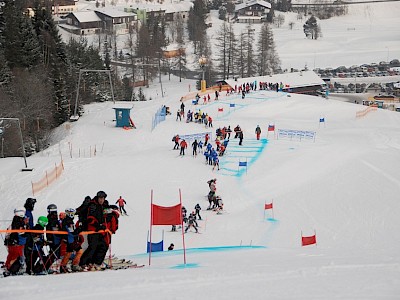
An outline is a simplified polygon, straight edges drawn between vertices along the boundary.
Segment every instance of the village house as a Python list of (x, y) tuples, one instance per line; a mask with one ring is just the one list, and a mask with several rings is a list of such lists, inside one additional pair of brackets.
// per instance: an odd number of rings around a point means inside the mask
[(69, 13), (66, 17), (66, 24), (60, 24), (60, 27), (72, 33), (81, 35), (101, 32), (121, 34), (125, 34), (129, 32), (130, 26), (135, 26), (137, 18), (136, 13), (122, 11), (112, 8), (103, 8), (92, 11), (82, 11)]
[(266, 22), (267, 18), (267, 14), (268, 14), (271, 8), (271, 4), (265, 1), (259, 0), (251, 0), (246, 2), (239, 4), (235, 6), (235, 15), (234, 20), (239, 23), (259, 23)]
[(62, 28), (72, 33), (82, 35), (96, 33), (100, 32), (101, 28), (102, 21), (98, 15), (93, 11), (83, 11), (81, 12), (76, 12), (68, 14), (66, 18), (66, 24), (59, 24)]

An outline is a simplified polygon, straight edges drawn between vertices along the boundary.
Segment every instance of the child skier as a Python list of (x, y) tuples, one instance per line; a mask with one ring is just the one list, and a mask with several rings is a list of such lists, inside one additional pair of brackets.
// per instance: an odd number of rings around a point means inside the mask
[(185, 233), (187, 233), (188, 229), (191, 228), (191, 227), (195, 229), (196, 233), (198, 233), (198, 230), (195, 224), (195, 219), (193, 215), (191, 214), (190, 213), (188, 220), (188, 224), (185, 230)]
[[(26, 273), (31, 274), (43, 275), (47, 274), (47, 270), (46, 266), (47, 258), (44, 253), (43, 248), (45, 241), (43, 233), (32, 233), (29, 237), (25, 246), (26, 260)], [(44, 216), (40, 216), (38, 219), (37, 224), (31, 229), (36, 230), (44, 230), (48, 223), (48, 219)]]
[[(19, 275), (23, 273), (25, 268), (24, 251), (24, 247), (26, 243), (26, 234), (23, 232), (14, 232), (7, 236), (6, 235), (5, 244), (8, 248), (8, 253), (6, 261), (4, 266), (6, 270), (4, 273), (5, 276), (14, 275)], [(11, 226), (11, 230), (16, 230), (29, 229), (28, 220), (25, 220), (25, 208), (16, 208), (14, 211), (14, 215)]]
[[(67, 208), (65, 211), (66, 216), (62, 223), (62, 230), (68, 232), (68, 235), (63, 235), (63, 241), (66, 245), (66, 252), (60, 264), (60, 273), (80, 272), (82, 269), (79, 265), (80, 259), (83, 253), (82, 247), (81, 246), (83, 242), (83, 236), (79, 235), (80, 229), (75, 228), (74, 219), (75, 214), (76, 210), (72, 208)], [(75, 256), (72, 262), (71, 270), (67, 268), (67, 264), (73, 252)]]
[(200, 215), (200, 212), (201, 208), (199, 204), (197, 203), (195, 207), (195, 213), (196, 211), (195, 215), (197, 215), (199, 219), (199, 220), (203, 220), (202, 219)]

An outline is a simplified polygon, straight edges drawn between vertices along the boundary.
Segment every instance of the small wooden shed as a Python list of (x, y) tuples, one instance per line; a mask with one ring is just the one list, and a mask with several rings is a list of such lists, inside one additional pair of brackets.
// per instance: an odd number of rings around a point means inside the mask
[(131, 127), (134, 125), (130, 116), (130, 112), (133, 107), (130, 103), (130, 105), (116, 104), (113, 108), (115, 111), (116, 123), (116, 127)]

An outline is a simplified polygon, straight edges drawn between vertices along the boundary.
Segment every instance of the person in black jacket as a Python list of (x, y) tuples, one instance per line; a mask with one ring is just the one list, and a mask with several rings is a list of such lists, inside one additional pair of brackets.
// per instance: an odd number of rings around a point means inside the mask
[[(61, 236), (57, 234), (51, 233), (47, 233), (47, 243), (50, 248), (50, 253), (45, 263), (47, 268), (48, 270), (55, 260), (59, 258), (60, 254)], [(57, 206), (55, 204), (51, 204), (47, 206), (48, 216), (47, 214), (48, 223), (46, 227), (46, 231), (60, 231), (61, 227), (58, 218)]]
[(196, 221), (194, 215), (190, 214), (188, 220), (188, 224), (185, 230), (185, 233), (187, 233), (188, 229), (192, 227), (193, 228), (195, 229), (196, 233), (198, 233), (198, 230), (196, 225)]
[(243, 137), (243, 131), (240, 131), (238, 134), (239, 141), (239, 145), (242, 145)]
[[(108, 248), (104, 239), (105, 233), (104, 232), (100, 233), (96, 233), (87, 235), (88, 243), (88, 248), (84, 252), (82, 256), (79, 264), (82, 268), (91, 270), (93, 271), (101, 269), (101, 265), (103, 261), (104, 255)], [(104, 192), (100, 190), (90, 203), (88, 210), (87, 225), (88, 231), (104, 231), (106, 228), (106, 224), (103, 212), (104, 208), (108, 208), (108, 203), (105, 199), (108, 195)]]
[(195, 207), (195, 213), (196, 211), (195, 216), (198, 216), (199, 220), (203, 220), (202, 219), (200, 215), (200, 212), (201, 208), (199, 204), (198, 202)]
[[(34, 274), (43, 275), (47, 274), (46, 264), (47, 258), (44, 253), (43, 248), (45, 244), (44, 233), (31, 233), (28, 238), (25, 246), (26, 264), (26, 273), (30, 274)], [(38, 219), (37, 224), (31, 229), (36, 230), (44, 230), (48, 223), (48, 218), (44, 216), (40, 216)]]

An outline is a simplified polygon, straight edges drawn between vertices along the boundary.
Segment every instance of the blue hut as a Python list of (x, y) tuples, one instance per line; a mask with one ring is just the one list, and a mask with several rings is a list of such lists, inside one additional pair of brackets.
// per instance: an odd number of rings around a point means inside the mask
[(130, 110), (133, 108), (131, 104), (130, 106), (124, 105), (126, 106), (121, 105), (117, 105), (112, 108), (115, 110), (116, 122), (116, 127), (133, 127), (133, 123), (131, 118), (130, 117)]

